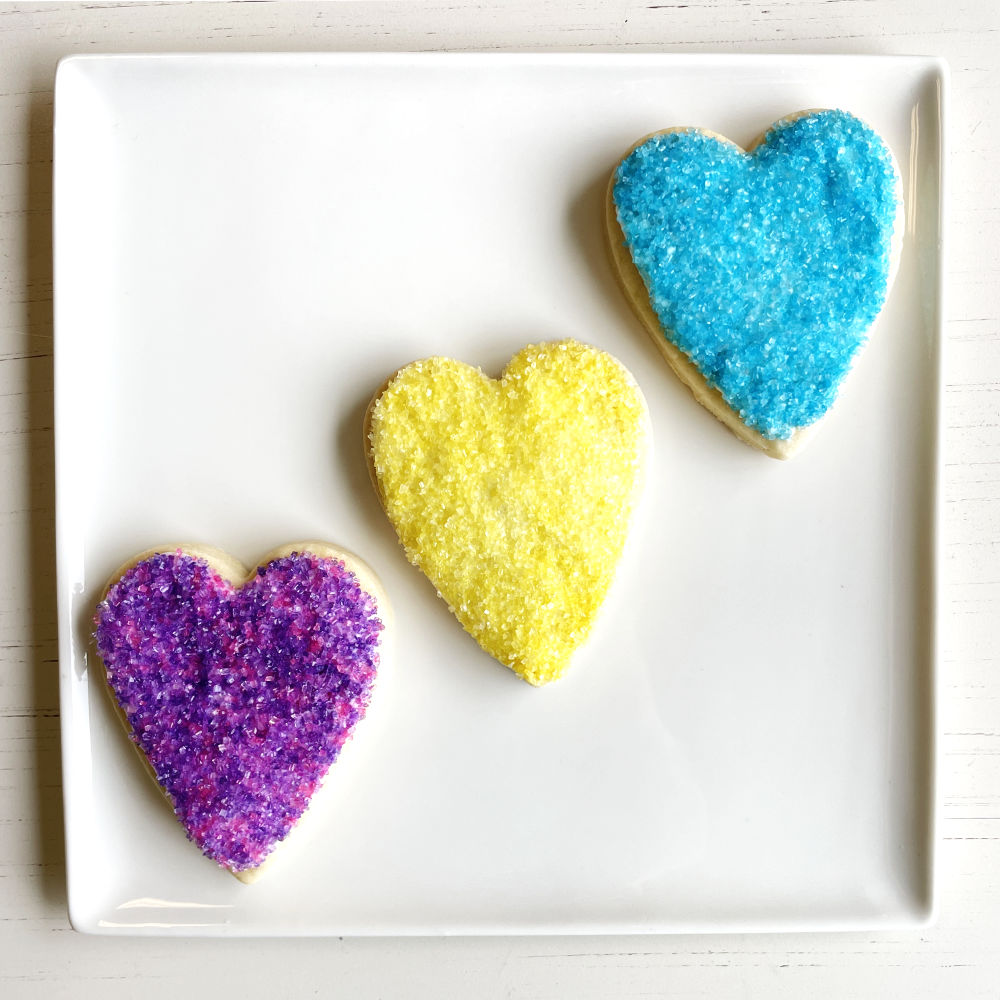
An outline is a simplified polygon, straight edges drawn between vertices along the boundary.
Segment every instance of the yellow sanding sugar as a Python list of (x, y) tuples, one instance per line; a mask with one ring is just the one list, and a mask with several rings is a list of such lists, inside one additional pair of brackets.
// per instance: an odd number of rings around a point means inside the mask
[(372, 407), (370, 429), (371, 457), (385, 508), (411, 561), (426, 574), (462, 624), (487, 652), (535, 685), (560, 677), (575, 649), (586, 639), (610, 584), (624, 543), (645, 460), (647, 421), (645, 402), (627, 370), (610, 355), (571, 340), (530, 346), (515, 355), (498, 381), (457, 360), (432, 358), (410, 364), (397, 373)]

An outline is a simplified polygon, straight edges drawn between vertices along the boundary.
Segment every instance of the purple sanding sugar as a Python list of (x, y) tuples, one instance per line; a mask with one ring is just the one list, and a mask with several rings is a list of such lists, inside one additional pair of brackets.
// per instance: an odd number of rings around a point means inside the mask
[(133, 739), (145, 753), (190, 837), (208, 857), (236, 871), (256, 867), (291, 829), (368, 706), (379, 659), (380, 622), (376, 603), (340, 561), (295, 553), (268, 563), (238, 590), (221, 578), (203, 561), (179, 552), (153, 555), (125, 572), (96, 611), (96, 641), (112, 688), (131, 726)]

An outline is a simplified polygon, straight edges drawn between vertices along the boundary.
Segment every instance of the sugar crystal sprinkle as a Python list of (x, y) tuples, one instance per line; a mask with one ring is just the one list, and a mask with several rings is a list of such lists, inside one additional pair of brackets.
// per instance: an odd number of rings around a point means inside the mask
[(189, 836), (207, 856), (235, 872), (257, 867), (297, 821), (345, 742), (367, 710), (379, 660), (381, 624), (376, 603), (341, 561), (297, 552), (264, 565), (238, 590), (213, 571), (205, 561), (179, 551), (151, 556), (129, 569), (111, 588), (96, 612), (96, 641), (113, 692), (128, 721), (132, 737), (145, 754)]
[(775, 125), (751, 154), (694, 128), (656, 135), (637, 146), (619, 165), (612, 190), (619, 221), (661, 327), (748, 425), (770, 439), (783, 439), (821, 417), (829, 408), (887, 295), (891, 240), (899, 195), (894, 160), (882, 140), (865, 124), (844, 111), (821, 111)]
[(428, 576), (458, 619), (486, 651), (532, 684), (543, 684), (560, 676), (592, 627), (622, 551), (645, 457), (645, 402), (627, 371), (611, 355), (572, 341), (528, 346), (514, 357), (498, 381), (455, 359), (431, 358), (408, 365), (398, 373), (371, 409), (371, 454), (386, 510), (411, 561)]

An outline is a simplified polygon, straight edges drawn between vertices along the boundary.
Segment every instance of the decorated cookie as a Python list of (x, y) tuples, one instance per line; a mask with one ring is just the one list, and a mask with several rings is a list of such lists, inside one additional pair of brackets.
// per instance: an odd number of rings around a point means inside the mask
[(608, 192), (607, 221), (612, 258), (626, 296), (672, 367), (701, 403), (745, 441), (774, 457), (788, 458), (830, 408), (887, 297), (901, 236), (901, 182), (889, 147), (868, 126), (845, 111), (821, 110), (798, 113), (775, 123), (747, 152), (724, 137), (695, 128), (674, 128), (648, 136), (631, 149), (613, 172)]
[(640, 485), (647, 446), (647, 417), (644, 399), (628, 371), (610, 355), (570, 340), (527, 347), (514, 356), (498, 380), (458, 361), (435, 356), (400, 368), (375, 396), (366, 414), (365, 433), (373, 484), (408, 556), (429, 578), (463, 626), (489, 654), (535, 686), (558, 678), (589, 633), (615, 573)]
[(362, 562), (333, 546), (312, 542), (288, 546), (271, 553), (252, 572), (218, 550), (186, 545), (144, 552), (117, 571), (95, 613), (96, 643), (120, 717), (191, 840), (211, 859), (245, 882), (253, 881), (264, 862), (297, 822), (368, 707), (383, 646), (387, 604), (376, 578)]

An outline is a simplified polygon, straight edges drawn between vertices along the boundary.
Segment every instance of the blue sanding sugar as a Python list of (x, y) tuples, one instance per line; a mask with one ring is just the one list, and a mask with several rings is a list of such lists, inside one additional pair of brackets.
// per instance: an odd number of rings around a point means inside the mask
[(886, 298), (898, 184), (889, 151), (881, 139), (863, 123), (844, 111), (821, 111), (772, 128), (752, 154), (693, 129), (653, 136), (635, 148), (617, 168), (613, 194), (618, 216), (631, 256), (649, 291), (651, 304), (667, 336), (685, 353), (745, 423), (769, 439), (783, 439), (825, 414)]

